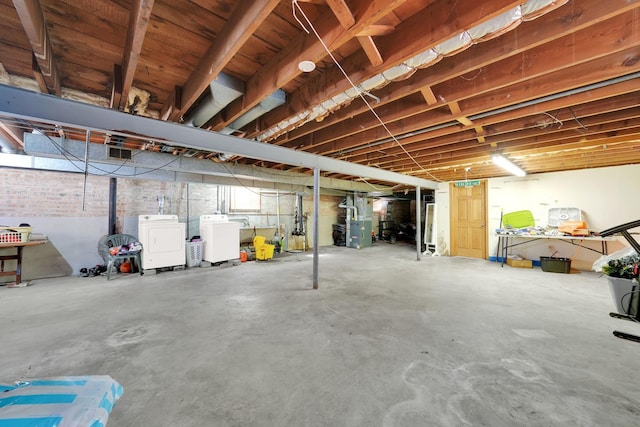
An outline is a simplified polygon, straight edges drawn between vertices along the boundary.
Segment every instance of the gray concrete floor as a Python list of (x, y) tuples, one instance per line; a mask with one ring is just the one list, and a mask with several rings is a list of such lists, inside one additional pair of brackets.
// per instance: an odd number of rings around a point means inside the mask
[(104, 277), (40, 279), (28, 288), (0, 289), (1, 358), (0, 381), (70, 375), (109, 374), (124, 386), (124, 394), (111, 415), (109, 426), (608, 426), (640, 426), (640, 345), (612, 337), (613, 328), (640, 334), (640, 325), (608, 318), (613, 305), (605, 278), (589, 272), (565, 274), (543, 272), (539, 269), (517, 269), (471, 258), (427, 257), (417, 263), (414, 246), (382, 244), (363, 250), (330, 247), (320, 249), (320, 290), (311, 290), (312, 264), (311, 254), (296, 254), (268, 262), (252, 262), (233, 267), (198, 268), (143, 276), (118, 276), (108, 283)]

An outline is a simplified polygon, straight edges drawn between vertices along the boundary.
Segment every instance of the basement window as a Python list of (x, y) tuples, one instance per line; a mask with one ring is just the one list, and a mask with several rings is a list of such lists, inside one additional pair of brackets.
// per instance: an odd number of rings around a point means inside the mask
[(259, 190), (254, 188), (238, 187), (231, 187), (230, 196), (230, 211), (235, 212), (260, 212), (261, 208), (261, 199)]

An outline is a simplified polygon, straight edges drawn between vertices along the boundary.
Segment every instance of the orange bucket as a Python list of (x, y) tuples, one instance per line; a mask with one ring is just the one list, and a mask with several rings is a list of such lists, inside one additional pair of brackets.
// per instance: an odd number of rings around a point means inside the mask
[(240, 258), (241, 262), (247, 262), (247, 255), (246, 251), (240, 251)]

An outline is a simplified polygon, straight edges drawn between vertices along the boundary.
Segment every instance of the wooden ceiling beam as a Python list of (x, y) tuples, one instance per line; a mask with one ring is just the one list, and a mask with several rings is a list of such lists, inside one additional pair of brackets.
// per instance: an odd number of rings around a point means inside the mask
[[(599, 91), (595, 91), (563, 99), (565, 106), (556, 103), (552, 105), (547, 103), (531, 107), (527, 111), (517, 110), (492, 117), (485, 123), (485, 127), (491, 129), (491, 136), (484, 135), (488, 138), (499, 135), (506, 139), (514, 137), (514, 132), (522, 132), (531, 128), (535, 117), (544, 116), (542, 112), (547, 105), (553, 107), (546, 111), (570, 107), (575, 109), (575, 113), (582, 123), (601, 123), (601, 121), (591, 121), (589, 117), (595, 117), (600, 120), (609, 113), (614, 113), (612, 121), (620, 121), (636, 115), (631, 111), (637, 104), (637, 92), (628, 93), (612, 99), (593, 100), (603, 95), (603, 87)], [(442, 149), (448, 151), (457, 144), (460, 149), (472, 148), (478, 145), (474, 142), (465, 146), (463, 141), (472, 139), (467, 129), (452, 133), (450, 129), (442, 129), (437, 131), (411, 137), (402, 140), (403, 146), (413, 151), (428, 149), (435, 154), (439, 154), (438, 147), (446, 147)], [(381, 150), (391, 155), (399, 154), (403, 151), (394, 145), (396, 143), (386, 143), (355, 151), (339, 158), (344, 160), (358, 162), (369, 159), (368, 154)], [(636, 83), (631, 81), (621, 87), (620, 91), (630, 90)], [(569, 124), (562, 127), (576, 129), (580, 126), (573, 120), (568, 120)], [(490, 141), (496, 145), (501, 141), (494, 138)], [(587, 102), (577, 107), (575, 106), (581, 101)]]
[[(477, 73), (478, 69), (509, 57), (518, 55), (529, 49), (561, 38), (594, 25), (598, 25), (608, 19), (628, 12), (640, 6), (636, 4), (631, 4), (625, 0), (612, 0), (608, 2), (597, 0), (585, 0), (578, 2), (571, 2), (561, 8), (534, 21), (524, 22), (516, 29), (495, 39), (475, 45), (453, 58), (446, 58), (425, 70), (418, 71), (412, 79), (410, 85), (389, 85), (375, 92), (380, 99), (378, 107), (406, 96), (424, 87), (431, 87), (448, 80), (470, 73)], [(295, 139), (307, 134), (333, 125), (367, 111), (366, 107), (353, 102), (350, 106), (343, 108), (320, 123), (312, 122), (291, 131), (284, 137), (275, 142), (280, 145), (290, 139)], [(270, 126), (285, 118), (279, 108), (261, 118), (265, 125)]]
[(455, 101), (448, 103), (448, 106), (453, 116), (454, 115), (455, 116), (460, 115), (461, 111), (459, 105), (456, 101)]
[[(584, 169), (586, 160), (592, 167), (600, 167), (616, 165), (621, 165), (640, 162), (640, 144), (624, 141), (620, 142), (617, 138), (609, 138), (605, 137), (588, 146), (572, 144), (556, 145), (548, 145), (541, 154), (527, 155), (525, 151), (514, 151), (509, 153), (521, 167), (529, 173), (546, 172), (557, 170)], [(458, 179), (454, 173), (456, 168), (460, 169), (463, 165), (472, 165), (472, 170), (478, 172), (477, 168), (490, 163), (490, 153), (483, 153), (463, 159), (459, 159), (448, 162), (425, 167), (426, 171), (436, 175), (440, 179)], [(398, 171), (403, 172), (399, 167)]]
[[(538, 159), (547, 156), (560, 156), (564, 153), (569, 153), (579, 151), (585, 151), (597, 149), (608, 150), (615, 148), (628, 151), (640, 149), (640, 142), (639, 144), (640, 133), (636, 132), (621, 136), (602, 136), (588, 140), (580, 140), (573, 142), (566, 142), (557, 145), (547, 144), (529, 149), (525, 146), (519, 147), (513, 147), (509, 154), (522, 158)], [(606, 152), (611, 155), (611, 150)]]
[[(547, 152), (552, 147), (574, 143), (578, 144), (588, 142), (593, 144), (602, 139), (615, 137), (624, 141), (637, 136), (640, 132), (640, 119), (636, 118), (630, 122), (620, 122), (604, 123), (593, 127), (592, 132), (581, 134), (572, 129), (568, 129), (543, 136), (533, 136), (514, 138), (497, 145), (499, 150), (507, 154), (514, 154), (525, 149), (539, 149)], [(463, 143), (451, 144), (446, 146), (436, 145), (430, 148), (424, 147), (419, 151), (412, 151), (413, 158), (423, 165), (441, 165), (459, 162), (475, 154), (490, 153), (495, 149), (489, 145), (479, 146), (474, 140)], [(415, 163), (403, 157), (402, 153), (391, 154), (387, 153), (385, 158), (379, 159), (378, 164), (381, 168), (399, 170), (413, 167)], [(370, 158), (355, 163), (365, 164)]]
[(605, 138), (592, 145), (573, 147), (561, 146), (554, 150), (555, 147), (549, 147), (549, 152), (534, 155), (530, 155), (522, 153), (517, 154), (519, 163), (526, 165), (527, 170), (543, 170), (550, 166), (562, 164), (572, 164), (574, 169), (581, 168), (586, 159), (592, 164), (607, 165), (611, 162), (612, 158), (617, 158), (625, 164), (629, 164), (629, 159), (632, 155), (636, 159), (640, 159), (640, 145), (624, 142), (616, 142), (609, 138)]
[(109, 108), (114, 109), (118, 109), (120, 105), (123, 95), (123, 81), (122, 66), (119, 64), (114, 64), (113, 70), (113, 74), (112, 89)]
[(38, 63), (36, 56), (32, 52), (32, 70), (33, 76), (37, 83), (39, 88), (40, 92), (45, 93), (49, 93), (48, 87)]
[(22, 137), (24, 131), (20, 129), (13, 125), (7, 124), (0, 120), (0, 132), (3, 136), (17, 147), (25, 148)]
[[(518, 156), (516, 160), (529, 174), (544, 172), (562, 171), (622, 165), (627, 165), (631, 163), (640, 163), (640, 145), (632, 146), (621, 144), (613, 145), (610, 149), (597, 146), (584, 150), (569, 150), (565, 153), (556, 153), (548, 155), (541, 155), (530, 158)], [(471, 166), (471, 173), (482, 178), (490, 177), (507, 176), (504, 172), (493, 165), (487, 155), (467, 159), (463, 164), (459, 163), (432, 168), (427, 167), (424, 172), (416, 172), (411, 175), (419, 177), (426, 177), (446, 181), (453, 181), (463, 179), (465, 175), (464, 166)], [(610, 141), (602, 140), (603, 145), (607, 145)]]
[[(338, 20), (344, 29), (348, 29), (355, 24), (355, 18), (344, 0), (327, 0), (327, 3)], [(357, 36), (358, 41), (368, 58), (372, 66), (377, 66), (383, 64), (383, 59), (371, 35), (361, 35), (362, 31)]]
[[(445, 128), (437, 131), (422, 135), (411, 136), (402, 140), (403, 146), (412, 151), (417, 151), (426, 149), (435, 154), (441, 153), (437, 147), (446, 147), (442, 149), (448, 151), (456, 146), (462, 149), (475, 147), (478, 143), (472, 142), (465, 146), (465, 141), (473, 140), (473, 135), (466, 129), (453, 133)], [(532, 109), (521, 117), (516, 117), (517, 112), (505, 113), (502, 119), (497, 117), (495, 124), (489, 123), (488, 125), (493, 134), (505, 134), (531, 128), (531, 116), (539, 116), (539, 112)], [(343, 160), (358, 162), (369, 159), (368, 154), (383, 151), (391, 156), (403, 152), (395, 144), (391, 143), (380, 144), (364, 148), (339, 157)], [(599, 115), (595, 111), (601, 108), (605, 111), (615, 111), (631, 109), (634, 102), (635, 93), (622, 96), (626, 101), (611, 103), (607, 100), (589, 103), (586, 114)], [(626, 111), (619, 111), (620, 121), (630, 114)], [(565, 99), (566, 104), (571, 106), (571, 99)], [(511, 120), (505, 124), (499, 124), (506, 120)], [(584, 94), (585, 98), (591, 94)]]
[[(420, 158), (419, 163), (426, 168), (439, 168), (456, 166), (471, 161), (475, 157), (483, 157), (488, 158), (497, 150), (512, 157), (521, 157), (526, 150), (538, 150), (539, 153), (545, 153), (564, 150), (582, 148), (587, 148), (593, 146), (605, 145), (617, 141), (624, 143), (628, 143), (629, 139), (637, 138), (640, 133), (640, 129), (636, 128), (635, 130), (629, 130), (625, 135), (617, 137), (612, 137), (606, 134), (594, 135), (592, 140), (586, 141), (579, 141), (577, 137), (571, 140), (540, 142), (529, 143), (525, 141), (513, 142), (508, 147), (496, 149), (488, 146), (478, 147), (464, 151), (449, 151), (436, 157), (428, 158)], [(391, 164), (377, 161), (376, 166), (382, 168), (399, 172), (411, 171), (415, 166), (415, 162), (404, 160), (402, 156), (396, 156), (399, 160)], [(364, 161), (359, 164), (370, 165), (372, 161)]]
[(462, 113), (459, 104), (455, 101), (448, 104), (450, 110), (455, 119), (463, 125), (466, 126), (470, 126), (474, 123), (470, 120), (464, 115)]
[(326, 2), (344, 29), (348, 29), (355, 24), (355, 18), (351, 12), (345, 0), (326, 0)]
[(450, 3), (437, 1), (426, 7), (402, 23), (394, 32), (380, 40), (378, 44), (385, 58), (392, 64), (397, 64), (425, 50), (425, 46), (432, 47), (449, 39), (453, 36), (472, 28), (522, 4), (522, 1), (514, 0), (493, 0), (483, 2), (481, 12), (479, 13), (477, 0), (457, 0), (455, 6), (456, 13), (452, 13)]
[(422, 88), (419, 90), (427, 103), (427, 105), (434, 105), (438, 103), (438, 101), (430, 86), (426, 86)]
[[(540, 156), (533, 159), (524, 159), (519, 157), (514, 161), (529, 174), (544, 172), (564, 171), (598, 167), (625, 165), (638, 163), (640, 159), (640, 154), (637, 149), (616, 148), (604, 151), (595, 146), (593, 149), (573, 150), (566, 153), (547, 156)], [(415, 165), (411, 168), (393, 170), (397, 173), (402, 173), (431, 180), (435, 179), (449, 181), (464, 179), (473, 179), (474, 175), (482, 178), (502, 176), (509, 174), (491, 164), (491, 154), (485, 154), (476, 158), (470, 158), (460, 162), (451, 162), (450, 164), (424, 168), (418, 171)], [(470, 172), (466, 175), (464, 169), (471, 168)]]
[(486, 142), (486, 138), (485, 137), (486, 133), (483, 127), (481, 126), (475, 126), (476, 133), (478, 142), (482, 143)]
[[(569, 89), (590, 84), (635, 71), (640, 61), (629, 61), (629, 58), (640, 57), (640, 38), (632, 38), (628, 36), (629, 28), (633, 28), (629, 21), (640, 23), (640, 15), (630, 14), (609, 21), (618, 24), (615, 31), (601, 32), (602, 37), (595, 38), (588, 30), (553, 42), (484, 68), (485, 79), (480, 81), (457, 79), (438, 85), (434, 90), (438, 98), (445, 99), (448, 103), (458, 102), (468, 117), (485, 112), (489, 106), (493, 109), (500, 108)], [(368, 141), (367, 132), (374, 137), (378, 134), (374, 129), (380, 126), (376, 118), (365, 112), (361, 118), (339, 127), (339, 132), (332, 128), (326, 128), (314, 133), (314, 142), (316, 146), (338, 139), (346, 140), (348, 136), (358, 135), (358, 141)], [(419, 118), (436, 107), (432, 106), (422, 112), (392, 109), (396, 113), (382, 116), (391, 132), (396, 133), (429, 127)], [(567, 42), (581, 52), (575, 54), (575, 60), (568, 64), (565, 59), (565, 55), (559, 53), (551, 54), (554, 49), (560, 49), (563, 53)], [(403, 122), (397, 124), (393, 122), (410, 117), (409, 113), (415, 114), (410, 129)], [(506, 71), (514, 68), (520, 69), (517, 77)], [(429, 117), (430, 126), (444, 123)], [(281, 145), (288, 146), (295, 145), (296, 140)], [(545, 58), (545, 61), (533, 61), (537, 57)], [(518, 82), (527, 82), (527, 86), (519, 86)], [(521, 64), (530, 64), (523, 70)], [(491, 93), (490, 98), (483, 95)], [(581, 70), (576, 72), (579, 64)]]
[[(376, 41), (378, 47), (384, 45), (385, 49), (379, 48), (384, 62), (377, 66), (372, 66), (366, 54), (355, 54), (348, 58), (341, 64), (354, 82), (361, 82), (415, 55), (449, 39), (452, 34), (459, 33), (483, 22), (500, 13), (521, 3), (516, 0), (495, 0), (488, 4), (483, 4), (482, 17), (477, 14), (477, 0), (459, 0), (456, 5), (457, 14), (453, 20), (448, 0), (438, 0), (431, 3), (409, 19), (397, 26), (394, 32)], [(309, 80), (289, 97), (289, 105), (282, 106), (269, 113), (264, 122), (272, 125), (289, 117), (292, 110), (296, 110), (303, 106), (316, 105), (333, 96), (350, 88), (349, 82), (342, 76), (341, 71), (331, 68)], [(421, 87), (428, 86), (424, 83)]]
[(53, 52), (39, 0), (13, 0), (14, 6), (20, 18), (21, 23), (29, 40), (41, 74), (47, 88), (48, 93), (61, 96), (61, 84), (56, 62)]
[[(386, 129), (382, 127), (375, 117), (360, 116), (355, 122), (362, 121), (362, 129), (353, 128), (351, 123), (342, 124), (343, 134), (337, 133), (334, 128), (327, 128), (312, 134), (306, 135), (302, 138), (288, 141), (284, 144), (276, 144), (291, 148), (304, 146), (306, 150), (317, 149), (337, 143), (337, 146), (344, 146), (349, 149), (353, 144), (354, 138), (356, 134), (364, 146), (369, 141), (391, 138), (387, 129), (393, 128), (392, 134), (399, 135), (414, 130), (419, 130), (425, 128), (416, 125), (424, 120), (423, 116), (428, 112), (429, 114), (428, 120), (434, 123), (442, 124), (455, 122), (450, 113), (443, 109), (429, 108), (422, 101), (422, 97), (416, 94), (397, 101), (393, 104), (383, 106), (376, 109), (377, 114), (384, 119), (385, 124), (391, 126)], [(417, 121), (404, 121), (403, 118), (417, 118)]]
[[(116, 90), (111, 91), (115, 95), (111, 101), (111, 108), (121, 108), (127, 101), (128, 95), (132, 86), (139, 59), (154, 3), (154, 0), (135, 0), (131, 8), (131, 12), (130, 19), (124, 51), (121, 69), (121, 90), (119, 94)], [(116, 76), (114, 71), (114, 89), (116, 86)]]
[[(491, 125), (491, 134), (486, 136), (488, 143), (497, 145), (514, 140), (534, 137), (538, 135), (558, 137), (560, 131), (573, 130), (585, 135), (591, 132), (599, 132), (603, 131), (602, 125), (606, 123), (616, 123), (616, 129), (637, 125), (637, 118), (640, 114), (636, 111), (637, 99), (637, 93), (631, 93), (623, 96), (621, 102), (611, 103), (607, 100), (593, 103), (586, 108), (581, 108), (576, 120), (567, 111), (562, 125), (542, 130), (537, 127), (533, 116), (526, 116), (502, 123)], [(472, 148), (478, 146), (468, 132), (468, 128), (455, 133), (441, 131), (418, 136), (401, 140), (403, 144), (413, 151), (428, 150), (434, 154), (439, 154), (444, 151)], [(362, 150), (340, 157), (344, 160), (357, 162), (368, 159), (367, 154), (376, 152), (372, 149)], [(390, 155), (401, 154), (401, 150), (391, 144), (385, 144), (375, 148), (383, 150)], [(540, 113), (537, 117), (546, 117)]]
[(380, 65), (384, 62), (382, 57), (376, 45), (371, 36), (358, 36), (357, 39), (368, 58), (372, 66), (376, 66)]
[(280, 0), (241, 0), (221, 32), (212, 43), (184, 85), (181, 92), (180, 107), (176, 106), (175, 100), (168, 99), (161, 113), (161, 117), (171, 120), (179, 120), (196, 101), (202, 93), (217, 76), (269, 15), (278, 4)]
[(386, 25), (374, 24), (369, 26), (357, 34), (358, 37), (363, 36), (361, 37), (370, 36), (384, 36), (390, 34), (397, 28), (393, 25)]
[[(305, 33), (289, 45), (287, 49), (282, 51), (275, 56), (256, 73), (246, 84), (246, 92), (244, 96), (231, 103), (220, 115), (223, 119), (213, 130), (219, 130), (231, 123), (272, 93), (301, 74), (297, 64), (303, 60), (317, 62), (326, 57), (327, 53), (322, 43), (313, 34), (309, 35)], [(316, 31), (331, 51), (338, 49), (370, 25), (376, 23), (379, 19), (392, 12), (396, 8), (408, 0), (355, 0), (351, 5), (351, 10), (357, 22), (346, 30), (338, 23), (333, 15), (323, 14), (313, 24)]]
[(605, 150), (597, 146), (586, 149), (577, 149), (560, 152), (549, 155), (537, 156), (533, 158), (518, 158), (517, 161), (520, 166), (530, 174), (542, 172), (547, 172), (573, 170), (609, 166), (613, 166), (636, 163), (640, 160), (640, 151), (617, 146), (609, 150)]
[[(575, 79), (577, 67), (571, 63), (572, 66), (563, 71), (561, 55), (555, 63), (548, 55), (544, 61), (538, 61), (527, 70), (523, 71), (516, 79), (498, 70), (503, 66), (508, 67), (523, 60), (529, 62), (529, 55), (525, 55), (521, 58), (511, 58), (486, 68), (486, 76), (491, 76), (492, 86), (481, 82), (468, 81), (460, 79), (440, 85), (436, 90), (443, 98), (463, 104), (465, 112), (470, 116), (485, 112), (488, 106), (499, 108), (511, 105), (529, 100), (533, 97), (540, 97), (578, 86), (584, 86), (598, 81), (598, 73), (604, 73), (602, 80), (629, 73), (623, 63), (626, 57), (638, 55), (632, 45), (638, 45), (639, 39), (629, 45), (633, 49), (621, 51), (619, 55), (600, 56), (604, 53), (619, 51), (622, 45), (615, 40), (618, 35), (624, 41), (623, 32), (616, 34), (612, 39), (608, 39), (611, 43), (600, 44), (593, 38), (584, 38), (584, 49), (590, 47), (592, 56), (576, 57), (587, 66), (581, 71), (589, 73), (590, 80), (581, 75), (581, 79)], [(371, 118), (367, 119), (357, 120), (359, 128), (353, 130), (361, 134), (363, 129), (379, 126), (377, 121)], [(536, 91), (530, 90), (528, 95), (518, 94), (522, 89), (517, 82), (535, 83)], [(406, 128), (401, 124), (396, 127), (391, 121), (404, 117), (387, 117), (385, 119), (389, 128), (393, 131), (397, 129), (406, 132)], [(618, 72), (614, 74), (608, 72), (609, 64), (618, 64)], [(426, 112), (414, 117), (414, 124), (424, 123), (419, 116), (426, 116)], [(322, 133), (315, 133), (315, 140), (318, 145), (323, 139)], [(347, 126), (340, 129), (346, 135), (353, 135)], [(441, 124), (442, 121), (429, 120), (429, 126)], [(545, 66), (550, 66), (551, 73), (545, 74)], [(361, 140), (367, 140), (367, 138), (359, 135)], [(549, 48), (559, 47), (554, 43)], [(530, 55), (536, 55), (535, 49)], [(547, 50), (542, 50), (539, 54), (543, 54)], [(570, 38), (576, 41), (576, 36)]]

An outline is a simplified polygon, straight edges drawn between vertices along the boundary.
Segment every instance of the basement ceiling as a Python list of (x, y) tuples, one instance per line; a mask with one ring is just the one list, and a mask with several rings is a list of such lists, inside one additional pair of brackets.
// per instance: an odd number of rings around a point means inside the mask
[[(640, 163), (640, 0), (516, 0), (386, 0), (232, 0), (0, 0), (0, 83), (34, 90), (134, 114), (198, 127), (257, 141), (436, 181), (488, 178), (507, 174), (491, 163), (491, 155), (501, 152), (530, 174)], [(307, 172), (289, 165), (176, 146), (138, 138), (117, 139), (117, 135), (93, 135), (92, 142), (290, 171)], [(22, 134), (31, 124), (6, 117), (0, 125), (3, 148), (22, 145)], [(81, 130), (56, 128), (54, 124), (40, 124), (47, 133), (85, 141)], [(358, 177), (324, 172), (326, 176), (350, 180)], [(310, 72), (303, 72), (299, 63), (316, 65)]]

